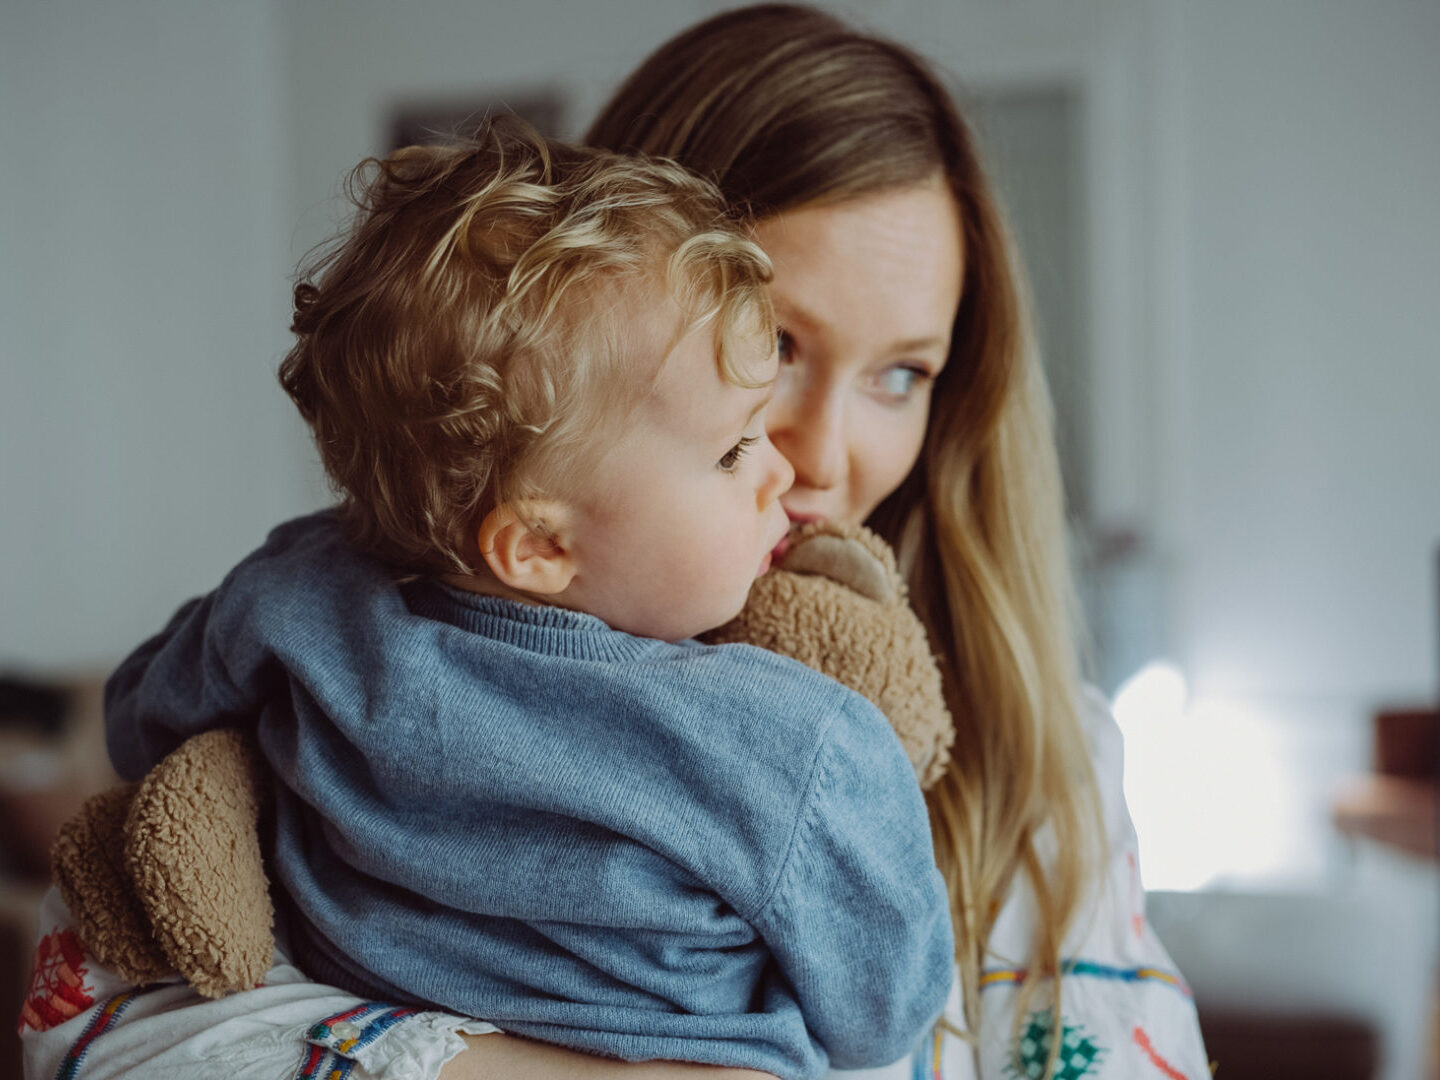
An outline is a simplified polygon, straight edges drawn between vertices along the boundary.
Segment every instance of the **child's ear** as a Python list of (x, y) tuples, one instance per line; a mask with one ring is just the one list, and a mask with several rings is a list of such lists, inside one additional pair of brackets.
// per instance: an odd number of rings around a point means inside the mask
[(568, 587), (576, 572), (574, 560), (563, 539), (564, 508), (558, 503), (537, 500), (525, 501), (523, 509), (513, 504), (501, 504), (490, 511), (480, 524), (477, 537), (479, 550), (490, 570), (503, 585), (521, 592), (540, 595), (555, 595)]

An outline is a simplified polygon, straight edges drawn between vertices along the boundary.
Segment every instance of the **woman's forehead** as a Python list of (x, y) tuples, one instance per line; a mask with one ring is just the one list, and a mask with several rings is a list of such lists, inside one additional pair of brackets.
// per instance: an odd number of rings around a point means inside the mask
[(927, 183), (834, 204), (796, 208), (759, 223), (756, 237), (771, 257), (775, 270), (774, 294), (779, 315), (811, 331), (882, 337), (898, 346), (948, 334), (958, 304), (964, 265), (959, 212), (946, 186)]

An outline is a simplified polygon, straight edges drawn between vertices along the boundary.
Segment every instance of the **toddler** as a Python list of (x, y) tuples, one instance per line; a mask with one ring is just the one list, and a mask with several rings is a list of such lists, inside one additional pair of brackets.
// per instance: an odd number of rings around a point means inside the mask
[(336, 510), (282, 525), (212, 593), (187, 605), (118, 669), (107, 686), (108, 746), (121, 773), (135, 779), (187, 736), (222, 725), (251, 724), (276, 779), (269, 855), (293, 959), (311, 975), (357, 994), (482, 1018), (507, 1031), (626, 1060), (683, 1059), (814, 1078), (828, 1067), (880, 1066), (911, 1051), (942, 1010), (954, 961), (946, 898), (913, 772), (885, 719), (868, 701), (800, 664), (749, 646), (702, 646), (691, 638), (734, 617), (788, 526), (779, 500), (794, 474), (765, 436), (764, 409), (777, 366), (765, 255), (739, 232), (713, 187), (671, 164), (561, 146), (508, 123), (493, 123), (473, 144), (404, 149), (370, 168), (354, 226), (296, 288), (295, 346), (280, 369), (283, 384), (310, 425), (341, 502)]

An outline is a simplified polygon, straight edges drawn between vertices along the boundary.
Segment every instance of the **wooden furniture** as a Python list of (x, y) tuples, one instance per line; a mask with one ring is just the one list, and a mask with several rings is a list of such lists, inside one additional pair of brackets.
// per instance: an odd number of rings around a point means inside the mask
[(1364, 837), (1420, 857), (1440, 861), (1440, 712), (1429, 710), (1394, 710), (1378, 712), (1374, 721), (1373, 772), (1347, 782), (1332, 804), (1332, 818), (1342, 833), (1354, 837)]

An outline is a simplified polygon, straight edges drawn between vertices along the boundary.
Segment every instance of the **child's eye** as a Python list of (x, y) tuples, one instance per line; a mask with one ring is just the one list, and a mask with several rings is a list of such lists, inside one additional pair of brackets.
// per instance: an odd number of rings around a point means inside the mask
[(740, 460), (751, 446), (759, 439), (755, 437), (742, 437), (737, 444), (728, 451), (719, 459), (717, 466), (722, 472), (733, 473), (736, 469)]

